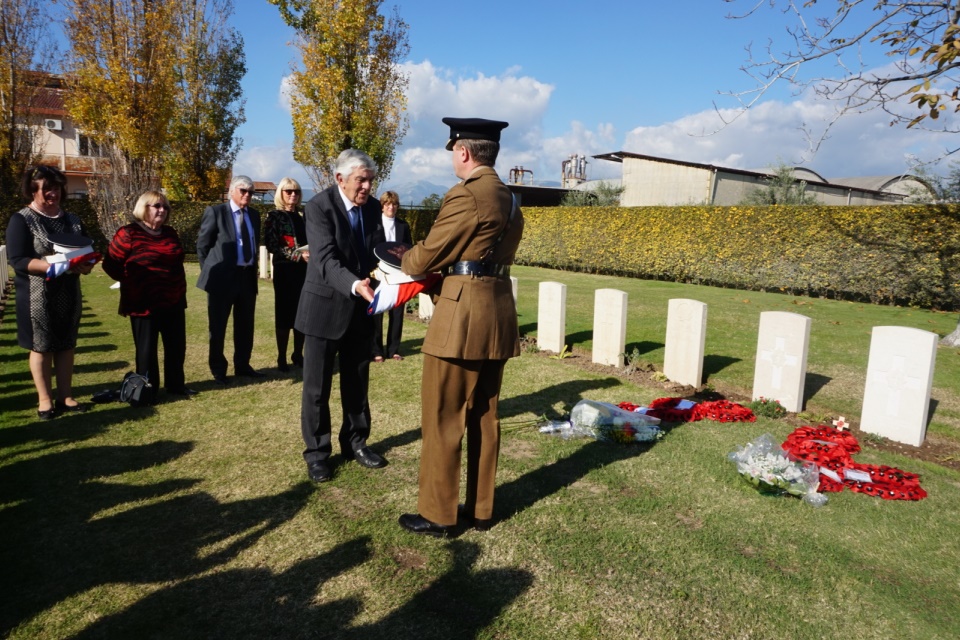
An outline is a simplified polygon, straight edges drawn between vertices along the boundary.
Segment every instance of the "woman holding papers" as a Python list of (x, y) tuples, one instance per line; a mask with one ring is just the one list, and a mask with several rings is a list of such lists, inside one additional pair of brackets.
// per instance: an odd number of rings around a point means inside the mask
[[(55, 261), (57, 252), (50, 237), (62, 234), (76, 238), (85, 234), (79, 217), (61, 210), (60, 204), (66, 197), (66, 176), (56, 168), (36, 165), (25, 172), (21, 184), (21, 195), (30, 203), (10, 218), (7, 231), (8, 260), (15, 274), (17, 332), (19, 346), (29, 350), (29, 366), (38, 396), (38, 417), (42, 420), (51, 420), (60, 412), (82, 412), (85, 408), (72, 397), (72, 379), (75, 349), (81, 313), (82, 301), (79, 275), (90, 272), (97, 257), (80, 259), (57, 271), (55, 265), (64, 267), (63, 260)], [(56, 397), (53, 391), (53, 370), (56, 374)], [(79, 244), (91, 242), (81, 236)]]
[(305, 279), (310, 254), (306, 247), (306, 234), (303, 216), (299, 209), (302, 196), (301, 187), (296, 180), (285, 176), (280, 182), (274, 197), (276, 209), (268, 213), (264, 228), (264, 239), (267, 250), (272, 254), (276, 338), (278, 350), (277, 366), (280, 371), (288, 371), (286, 352), (291, 330), (294, 337), (294, 345), (291, 360), (295, 366), (302, 367), (304, 335), (293, 328), (298, 307), (300, 295)]
[(191, 396), (197, 392), (185, 386), (184, 365), (186, 346), (185, 311), (187, 305), (183, 247), (175, 230), (167, 224), (171, 210), (167, 197), (157, 191), (147, 191), (138, 198), (132, 215), (134, 222), (119, 229), (113, 239), (103, 263), (104, 272), (120, 283), (119, 314), (130, 317), (135, 349), (136, 372), (147, 377), (150, 384), (148, 395), (140, 400), (149, 404), (156, 400), (156, 392), (160, 385), (160, 370), (158, 356), (159, 340), (164, 340), (164, 384), (168, 394)]

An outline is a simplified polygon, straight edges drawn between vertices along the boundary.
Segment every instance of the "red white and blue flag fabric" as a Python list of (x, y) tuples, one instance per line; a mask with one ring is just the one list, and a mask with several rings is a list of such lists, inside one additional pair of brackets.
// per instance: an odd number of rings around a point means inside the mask
[(382, 280), (375, 291), (373, 301), (368, 305), (367, 314), (372, 315), (383, 313), (402, 305), (423, 291), (431, 288), (443, 277), (438, 272), (424, 275), (421, 279), (398, 283), (388, 283), (386, 279)]

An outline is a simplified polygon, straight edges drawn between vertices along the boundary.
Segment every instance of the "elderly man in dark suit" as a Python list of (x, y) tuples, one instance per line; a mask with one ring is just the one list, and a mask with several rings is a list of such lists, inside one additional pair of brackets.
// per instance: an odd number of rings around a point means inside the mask
[(332, 472), (328, 459), (332, 452), (329, 400), (335, 361), (339, 355), (340, 394), (343, 419), (338, 438), (342, 455), (368, 468), (386, 467), (387, 461), (366, 445), (370, 430), (370, 413), (367, 394), (373, 341), (373, 324), (365, 309), (375, 293), (368, 276), (373, 266), (373, 235), (381, 216), (381, 204), (370, 195), (377, 168), (372, 159), (359, 150), (347, 149), (338, 156), (335, 169), (336, 184), (322, 191), (306, 203), (304, 213), (307, 241), (311, 253), (294, 327), (305, 335), (301, 416), (302, 435), (305, 443), (304, 457), (310, 479), (317, 483), (331, 480)]
[(233, 316), (234, 348), (233, 362), (235, 375), (259, 378), (265, 376), (250, 366), (254, 335), (254, 319), (258, 288), (257, 279), (257, 257), (261, 225), (259, 211), (248, 206), (254, 191), (253, 180), (243, 175), (234, 177), (230, 185), (228, 202), (207, 207), (202, 216), (197, 243), (197, 254), (202, 270), (196, 286), (207, 292), (209, 333), (208, 363), (215, 382), (222, 385), (227, 385), (227, 361), (224, 355), (224, 346), (227, 323), (232, 310)]
[[(454, 172), (461, 181), (446, 193), (437, 218), (426, 239), (402, 255), (402, 272), (413, 275), (444, 270), (445, 274), (423, 345), (422, 402), (422, 446), (419, 483), (418, 513), (400, 515), (399, 524), (413, 533), (444, 537), (461, 516), (474, 527), (483, 531), (491, 526), (500, 439), (500, 425), (497, 412), (505, 361), (520, 354), (516, 306), (508, 274), (522, 235), (524, 220), (511, 193), (493, 168), (500, 148), (500, 132), (508, 123), (481, 119), (443, 118), (450, 127), (450, 139), (445, 149), (452, 151)], [(467, 476), (464, 505), (458, 506), (462, 438), (467, 435)]]

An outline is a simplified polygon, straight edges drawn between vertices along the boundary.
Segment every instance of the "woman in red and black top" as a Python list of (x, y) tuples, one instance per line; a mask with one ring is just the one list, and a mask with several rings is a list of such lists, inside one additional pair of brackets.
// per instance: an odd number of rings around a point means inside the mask
[(147, 400), (155, 400), (160, 381), (158, 342), (162, 335), (164, 349), (164, 382), (168, 393), (186, 396), (195, 395), (195, 391), (184, 386), (184, 365), (186, 346), (185, 316), (186, 302), (186, 282), (184, 268), (184, 252), (176, 231), (165, 224), (170, 213), (170, 204), (159, 191), (147, 191), (138, 198), (133, 214), (135, 222), (118, 229), (102, 265), (109, 276), (120, 282), (120, 314), (130, 317), (136, 352), (136, 371), (148, 377), (153, 389), (153, 397)]

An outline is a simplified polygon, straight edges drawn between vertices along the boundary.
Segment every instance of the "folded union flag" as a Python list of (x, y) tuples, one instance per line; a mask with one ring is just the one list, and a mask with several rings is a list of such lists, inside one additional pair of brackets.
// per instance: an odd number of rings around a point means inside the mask
[(402, 305), (423, 291), (431, 288), (443, 277), (438, 273), (432, 273), (424, 276), (420, 279), (407, 282), (390, 284), (385, 280), (381, 281), (374, 294), (374, 299), (369, 305), (367, 311), (368, 315), (380, 314)]

